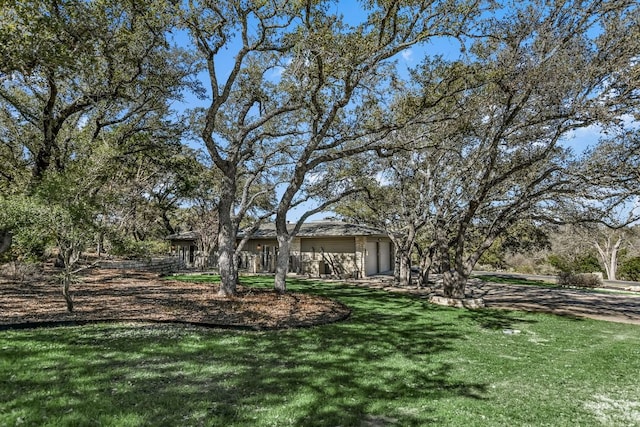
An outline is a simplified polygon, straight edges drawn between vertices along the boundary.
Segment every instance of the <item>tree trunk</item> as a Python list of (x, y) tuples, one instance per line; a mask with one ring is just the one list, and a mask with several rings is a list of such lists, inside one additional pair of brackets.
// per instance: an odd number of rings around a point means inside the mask
[(176, 232), (174, 227), (173, 227), (169, 218), (166, 210), (165, 209), (162, 213), (161, 218), (166, 231), (170, 234), (175, 234)]
[(605, 268), (605, 271), (609, 280), (617, 280), (616, 276), (617, 274), (617, 258), (618, 252), (623, 240), (622, 236), (619, 236), (614, 244), (611, 243), (611, 236), (608, 235), (603, 248), (598, 242), (594, 242), (601, 260)]
[(73, 312), (73, 301), (70, 292), (70, 286), (72, 275), (70, 271), (65, 271), (63, 274), (63, 286), (62, 293), (66, 303), (67, 311), (69, 312)]
[(70, 285), (74, 275), (73, 268), (80, 258), (81, 250), (81, 244), (71, 241), (64, 244), (59, 243), (59, 256), (62, 260), (63, 273), (62, 278), (62, 294), (65, 300), (68, 312), (73, 312), (74, 306), (70, 290)]
[(429, 267), (421, 269), (419, 280), (419, 287), (424, 287), (428, 286), (429, 282), (430, 269), (430, 265)]
[(411, 282), (411, 260), (412, 250), (415, 239), (415, 232), (412, 231), (399, 237), (392, 234), (388, 234), (394, 245), (395, 251), (394, 280), (400, 286), (410, 286)]
[(411, 286), (411, 252), (405, 248), (402, 248), (399, 252), (399, 275), (398, 286)]
[(97, 257), (100, 258), (104, 252), (104, 242), (105, 234), (102, 230), (97, 233), (97, 242), (96, 247), (97, 253)]
[(219, 295), (228, 296), (233, 296), (236, 292), (236, 287), (238, 279), (238, 270), (235, 257), (236, 235), (236, 228), (231, 217), (232, 201), (233, 193), (223, 194), (223, 200), (221, 200), (219, 214), (219, 232), (218, 237), (219, 259), (219, 270), (221, 281)]
[(443, 276), (443, 284), (444, 296), (450, 298), (461, 299), (465, 298), (465, 291), (467, 279), (466, 275), (457, 270), (448, 270), (444, 271)]
[(11, 247), (12, 241), (12, 233), (7, 231), (0, 231), (0, 254), (1, 254), (6, 251)]
[(428, 286), (430, 270), (433, 265), (435, 249), (435, 242), (432, 242), (426, 250), (422, 249), (418, 246), (417, 247), (420, 258), (420, 275), (419, 280), (420, 286)]
[(443, 225), (439, 225), (436, 238), (442, 272), (444, 297), (451, 298), (461, 299), (465, 297), (465, 290), (467, 278), (462, 274), (462, 270), (459, 265), (459, 260), (456, 256), (456, 262), (455, 269), (451, 269), (451, 259), (450, 246), (451, 242), (447, 239), (446, 230)]
[(465, 260), (461, 253), (456, 254), (455, 260), (453, 268), (449, 265), (447, 269), (443, 273), (443, 285), (445, 297), (462, 299), (465, 298), (466, 285), (473, 269), (480, 257), (491, 244), (494, 238), (487, 238), (483, 245), (472, 254)]
[(611, 257), (609, 271), (608, 276), (608, 280), (617, 280), (617, 250), (614, 250)]
[(289, 267), (289, 260), (291, 244), (291, 238), (286, 235), (277, 235), (278, 245), (278, 250), (276, 266), (274, 287), (277, 292), (282, 293), (286, 293), (286, 278)]
[(238, 277), (237, 265), (235, 261), (235, 236), (227, 230), (225, 230), (221, 227), (219, 238), (219, 269), (221, 280), (219, 294), (225, 296), (231, 296), (235, 294)]
[(400, 283), (400, 257), (401, 257), (399, 248), (398, 247), (394, 241), (394, 266), (393, 270), (394, 280), (395, 283)]

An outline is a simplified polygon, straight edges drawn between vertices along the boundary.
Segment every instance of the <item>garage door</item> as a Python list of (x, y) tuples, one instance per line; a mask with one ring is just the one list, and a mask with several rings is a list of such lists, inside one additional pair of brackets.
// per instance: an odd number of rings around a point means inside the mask
[(379, 243), (379, 272), (385, 272), (391, 270), (391, 242), (384, 241)]
[(365, 268), (365, 272), (367, 276), (374, 275), (379, 272), (378, 265), (377, 242), (366, 242)]

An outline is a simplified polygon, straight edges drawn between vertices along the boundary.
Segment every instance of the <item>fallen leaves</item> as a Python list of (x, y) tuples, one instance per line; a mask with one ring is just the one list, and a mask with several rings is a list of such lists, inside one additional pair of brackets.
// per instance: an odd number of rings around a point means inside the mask
[(49, 324), (82, 323), (101, 321), (126, 321), (181, 322), (214, 327), (225, 327), (249, 329), (274, 329), (303, 327), (329, 323), (344, 319), (349, 316), (350, 310), (339, 302), (315, 295), (299, 293), (278, 293), (273, 290), (239, 286), (237, 295), (230, 297), (219, 296), (217, 285), (205, 283), (195, 283), (161, 279), (157, 274), (147, 272), (94, 269), (84, 275), (81, 282), (74, 285), (72, 291), (75, 309), (74, 313), (67, 313), (60, 289), (52, 275), (46, 274), (19, 281), (0, 275), (0, 325), (11, 327)]

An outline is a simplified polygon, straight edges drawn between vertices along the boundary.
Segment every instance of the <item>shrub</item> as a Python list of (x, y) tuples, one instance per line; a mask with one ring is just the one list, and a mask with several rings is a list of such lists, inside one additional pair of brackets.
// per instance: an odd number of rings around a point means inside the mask
[(152, 240), (138, 241), (131, 238), (113, 238), (110, 240), (111, 246), (109, 252), (112, 255), (132, 259), (139, 259), (148, 258), (154, 255), (165, 254), (169, 251), (169, 242)]
[(505, 268), (504, 253), (497, 240), (489, 249), (484, 252), (480, 258), (479, 263), (483, 265), (487, 265), (491, 267), (492, 270), (499, 270)]
[(111, 239), (111, 243), (110, 254), (121, 257), (136, 259), (149, 257), (149, 252), (144, 241), (139, 241), (129, 238), (124, 238), (122, 239)]
[(594, 254), (584, 254), (573, 257), (569, 257), (555, 254), (550, 254), (547, 258), (547, 262), (558, 270), (562, 272), (583, 273), (587, 273), (601, 270), (598, 260)]
[(547, 259), (547, 262), (555, 268), (560, 271), (565, 272), (571, 271), (570, 262), (564, 257), (554, 254), (550, 254)]
[(592, 254), (587, 254), (576, 258), (575, 263), (576, 272), (581, 273), (589, 273), (595, 271), (602, 271), (598, 260), (596, 256)]
[(530, 254), (528, 255), (516, 253), (517, 254), (511, 254), (506, 257), (506, 263), (510, 266), (512, 270), (518, 273), (528, 274), (532, 274), (536, 273), (536, 260)]
[(558, 285), (563, 286), (569, 286), (587, 288), (595, 288), (602, 285), (602, 281), (600, 277), (594, 274), (590, 273), (579, 273), (577, 274), (569, 272), (560, 272), (557, 277)]
[(0, 264), (0, 276), (5, 276), (10, 277), (14, 280), (24, 281), (36, 278), (42, 273), (42, 265), (41, 263), (14, 261), (9, 263)]
[(636, 281), (640, 281), (640, 257), (632, 257), (634, 258), (625, 259), (621, 264), (618, 270), (618, 277), (624, 280)]

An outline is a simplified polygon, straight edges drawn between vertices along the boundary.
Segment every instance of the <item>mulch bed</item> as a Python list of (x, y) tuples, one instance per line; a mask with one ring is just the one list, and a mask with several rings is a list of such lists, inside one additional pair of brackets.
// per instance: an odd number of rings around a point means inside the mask
[[(167, 280), (149, 272), (93, 269), (85, 273), (78, 284), (71, 285), (75, 308), (73, 313), (68, 312), (54, 271), (48, 270), (43, 273), (29, 274), (18, 280), (8, 274), (0, 272), (0, 329), (112, 321), (167, 322), (184, 323), (213, 327), (256, 330), (296, 328), (325, 324), (346, 319), (350, 314), (349, 308), (336, 301), (319, 296), (296, 293), (279, 294), (272, 290), (239, 286), (235, 297), (219, 297), (217, 285)], [(583, 291), (485, 283), (475, 280), (468, 286), (472, 296), (482, 298), (487, 308), (503, 308), (545, 312), (568, 316), (585, 317), (611, 321), (640, 324), (640, 295), (609, 295)], [(359, 280), (351, 283), (355, 286), (383, 289), (390, 292), (398, 292), (425, 299), (434, 294), (433, 290), (394, 287), (384, 282)]]
[(147, 272), (93, 269), (71, 288), (74, 304), (74, 313), (67, 312), (61, 289), (53, 274), (38, 274), (19, 281), (5, 275), (0, 277), (0, 329), (65, 324), (79, 324), (108, 321), (175, 322), (206, 326), (256, 330), (304, 327), (329, 323), (345, 319), (351, 314), (349, 308), (336, 301), (323, 297), (292, 292), (281, 294), (269, 289), (261, 289), (239, 286), (237, 295), (232, 297), (218, 296), (218, 286), (205, 283), (194, 283), (162, 279), (156, 274)]

